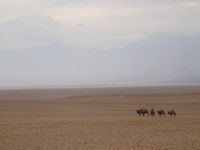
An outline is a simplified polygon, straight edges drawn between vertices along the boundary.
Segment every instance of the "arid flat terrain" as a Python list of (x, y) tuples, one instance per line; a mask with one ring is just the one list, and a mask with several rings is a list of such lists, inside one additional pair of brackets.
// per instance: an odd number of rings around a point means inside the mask
[[(178, 86), (170, 91), (162, 88), (156, 93), (157, 90), (147, 89), (142, 92), (142, 89), (125, 91), (129, 89), (118, 90), (112, 88), (110, 93), (106, 90), (100, 90), (95, 92), (89, 89), (85, 89), (84, 93), (74, 94), (67, 94), (67, 89), (59, 92), (59, 88), (53, 95), (53, 88), (50, 92), (40, 90), (36, 91), (26, 90), (0, 90), (0, 150), (168, 150), (200, 150), (200, 92), (199, 88), (193, 87), (180, 89)], [(135, 111), (139, 108), (145, 108), (149, 109), (154, 108), (155, 110), (162, 109), (166, 111), (169, 109), (175, 109), (177, 113), (176, 118), (172, 118), (168, 115), (164, 118), (157, 115), (154, 117), (139, 117)], [(162, 92), (166, 90), (168, 92)]]

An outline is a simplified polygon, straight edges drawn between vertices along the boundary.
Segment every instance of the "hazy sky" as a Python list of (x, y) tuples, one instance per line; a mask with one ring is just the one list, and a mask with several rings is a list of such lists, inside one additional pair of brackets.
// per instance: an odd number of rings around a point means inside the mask
[(200, 32), (200, 0), (0, 0), (0, 51), (11, 50), (41, 45), (49, 44), (49, 43), (61, 41), (71, 45), (90, 48), (105, 49), (116, 47), (122, 47), (130, 43), (147, 37), (157, 33), (167, 33), (192, 34)]
[(86, 85), (90, 84), (94, 85), (103, 84), (148, 84), (171, 83), (200, 83), (200, 62), (199, 58), (200, 52), (200, 0), (0, 0), (0, 87), (15, 86), (62, 85)]

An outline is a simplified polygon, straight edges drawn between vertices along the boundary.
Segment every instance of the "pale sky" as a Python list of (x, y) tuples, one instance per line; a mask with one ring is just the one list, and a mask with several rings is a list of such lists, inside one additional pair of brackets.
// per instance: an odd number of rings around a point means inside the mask
[(135, 41), (140, 40), (157, 33), (195, 34), (200, 32), (200, 0), (127, 0), (47, 0), (0, 0), (0, 51), (11, 50), (49, 44), (55, 42), (63, 42), (70, 45), (88, 48), (93, 48), (105, 50), (107, 49), (125, 46)]
[(133, 85), (137, 84), (182, 83), (200, 83), (200, 61), (199, 57), (200, 53), (200, 0), (0, 0), (0, 87), (54, 85), (52, 86), (69, 85), (86, 85), (129, 84)]

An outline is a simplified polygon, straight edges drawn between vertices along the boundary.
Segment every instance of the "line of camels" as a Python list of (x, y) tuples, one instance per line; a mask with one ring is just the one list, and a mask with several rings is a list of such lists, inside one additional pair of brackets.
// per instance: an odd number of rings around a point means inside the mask
[[(142, 108), (143, 109), (138, 109), (137, 112), (138, 115), (141, 116), (145, 116), (145, 113), (148, 117), (149, 115), (149, 113), (152, 117), (155, 116), (156, 112), (153, 108), (149, 111), (150, 110), (146, 109)], [(171, 115), (169, 116), (173, 117), (171, 116), (176, 117), (176, 111), (172, 109), (168, 111), (168, 115)], [(165, 111), (163, 110), (157, 110), (157, 113), (160, 117), (163, 116), (165, 117)]]

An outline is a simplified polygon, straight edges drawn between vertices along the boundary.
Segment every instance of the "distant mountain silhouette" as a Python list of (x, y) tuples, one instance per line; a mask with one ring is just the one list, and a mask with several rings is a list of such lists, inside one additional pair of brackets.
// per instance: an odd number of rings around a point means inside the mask
[(0, 52), (0, 80), (1, 86), (22, 85), (62, 85), (105, 84), (142, 84), (165, 83), (173, 82), (174, 83), (200, 83), (200, 58), (199, 60), (200, 52), (200, 35), (187, 36), (177, 35), (159, 34), (131, 44), (123, 48), (117, 48), (106, 51), (87, 49), (70, 46), (59, 42), (44, 46), (38, 46), (30, 48), (12, 51)]

